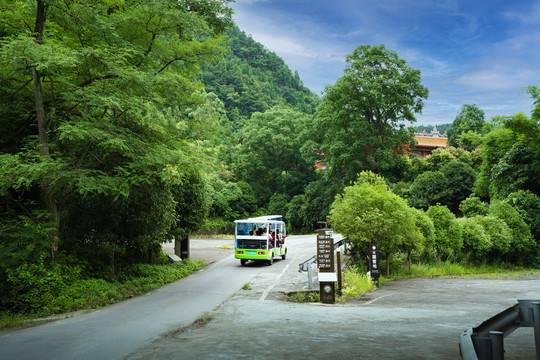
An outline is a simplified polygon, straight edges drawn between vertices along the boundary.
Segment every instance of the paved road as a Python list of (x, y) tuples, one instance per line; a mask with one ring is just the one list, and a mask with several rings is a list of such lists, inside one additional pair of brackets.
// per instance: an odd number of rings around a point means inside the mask
[[(513, 305), (517, 299), (540, 299), (540, 280), (517, 281), (458, 279), (419, 279), (388, 282), (381, 288), (365, 296), (358, 302), (345, 305), (296, 304), (281, 301), (279, 295), (284, 292), (307, 287), (307, 274), (298, 272), (298, 263), (315, 254), (315, 237), (289, 237), (289, 254), (285, 261), (278, 260), (270, 267), (250, 263), (244, 268), (230, 255), (209, 265), (202, 271), (150, 294), (83, 315), (34, 328), (13, 332), (0, 337), (0, 359), (13, 359), (270, 359), (283, 358), (340, 359), (344, 358), (373, 359), (458, 359), (458, 339), (462, 331)], [(532, 329), (519, 329), (505, 340), (505, 359), (535, 360)], [(213, 319), (204, 326), (197, 328), (186, 327), (204, 313), (209, 314)], [(240, 289), (247, 281), (252, 285), (250, 290)]]
[[(210, 312), (218, 307), (259, 274), (275, 271), (286, 263), (277, 261), (273, 267), (269, 267), (251, 263), (242, 268), (239, 261), (234, 259), (229, 248), (229, 256), (211, 264), (200, 271), (186, 278), (139, 297), (85, 314), (36, 327), (6, 333), (0, 336), (0, 359), (75, 359), (79, 360), (90, 359), (121, 359), (134, 352), (139, 348), (169, 333), (175, 333), (191, 324), (205, 313)], [(296, 246), (291, 246), (290, 255), (304, 251), (312, 251), (301, 246), (301, 241), (295, 241)], [(200, 241), (194, 246), (201, 246)]]
[[(158, 340), (131, 355), (130, 359), (347, 359), (444, 359), (459, 359), (458, 343), (460, 334), (467, 328), (475, 326), (490, 317), (514, 304), (517, 299), (540, 299), (540, 280), (523, 281), (456, 279), (415, 279), (389, 282), (379, 289), (364, 297), (363, 301), (353, 304), (331, 306), (327, 305), (287, 303), (264, 295), (265, 291), (261, 288), (240, 292), (213, 312), (214, 319), (204, 327)], [(535, 360), (533, 328), (521, 328), (505, 339), (506, 360)]]

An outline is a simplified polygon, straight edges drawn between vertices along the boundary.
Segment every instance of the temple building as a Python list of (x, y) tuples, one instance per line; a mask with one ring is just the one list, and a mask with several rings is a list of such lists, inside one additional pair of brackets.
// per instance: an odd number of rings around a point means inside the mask
[(433, 131), (428, 134), (424, 131), (423, 133), (416, 133), (414, 138), (417, 144), (411, 147), (411, 151), (416, 154), (423, 157), (430, 155), (432, 151), (438, 148), (446, 148), (448, 139), (446, 134), (440, 134), (435, 125)]

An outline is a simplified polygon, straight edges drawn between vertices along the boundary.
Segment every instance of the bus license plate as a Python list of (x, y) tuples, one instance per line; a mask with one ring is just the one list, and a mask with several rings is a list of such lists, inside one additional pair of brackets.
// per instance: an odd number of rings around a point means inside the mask
[(249, 255), (256, 255), (256, 252), (254, 251), (247, 251), (246, 254)]

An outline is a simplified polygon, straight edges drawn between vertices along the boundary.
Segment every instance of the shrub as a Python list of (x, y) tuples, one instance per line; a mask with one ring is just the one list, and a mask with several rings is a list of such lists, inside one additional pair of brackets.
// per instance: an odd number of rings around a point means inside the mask
[(484, 202), (479, 198), (475, 196), (469, 196), (468, 198), (463, 200), (459, 206), (459, 209), (464, 216), (468, 217), (472, 217), (478, 215), (486, 216), (488, 213), (488, 204)]
[(71, 266), (58, 263), (54, 263), (46, 266), (43, 256), (35, 264), (24, 264), (14, 269), (7, 270), (7, 278), (9, 290), (9, 296), (4, 299), (5, 304), (10, 309), (22, 313), (38, 313), (44, 308), (54, 301), (63, 290), (75, 281), (79, 280), (82, 269), (76, 266)]
[(366, 274), (360, 271), (355, 267), (350, 267), (345, 271), (343, 279), (343, 284), (342, 295), (345, 301), (349, 299), (355, 298), (360, 296), (365, 293), (374, 290), (376, 287), (372, 280), (368, 278)]

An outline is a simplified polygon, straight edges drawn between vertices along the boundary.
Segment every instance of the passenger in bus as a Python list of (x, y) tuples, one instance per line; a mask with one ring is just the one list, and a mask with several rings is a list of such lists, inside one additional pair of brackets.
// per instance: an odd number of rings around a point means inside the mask
[(279, 247), (282, 247), (283, 245), (284, 240), (281, 234), (280, 233), (280, 229), (278, 229), (280, 228), (276, 229), (276, 237), (279, 244)]

